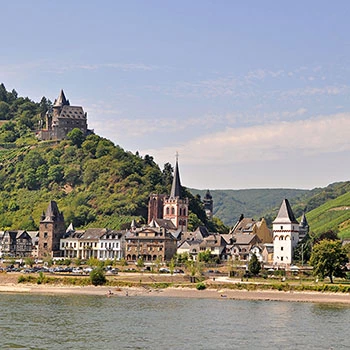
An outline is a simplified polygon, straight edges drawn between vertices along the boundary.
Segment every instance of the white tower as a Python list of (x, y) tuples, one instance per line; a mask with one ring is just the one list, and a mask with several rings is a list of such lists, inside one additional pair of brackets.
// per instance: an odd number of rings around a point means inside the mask
[(284, 199), (279, 210), (278, 214), (276, 218), (273, 222), (273, 231), (274, 253), (274, 264), (281, 265), (281, 264), (286, 265), (292, 263), (292, 258), (294, 249), (298, 243), (299, 239), (299, 224), (294, 215), (290, 205), (287, 199)]

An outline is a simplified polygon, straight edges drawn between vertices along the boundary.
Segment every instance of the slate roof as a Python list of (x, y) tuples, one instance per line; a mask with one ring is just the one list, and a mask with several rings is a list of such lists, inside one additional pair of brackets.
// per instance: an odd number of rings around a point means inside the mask
[(41, 221), (44, 222), (63, 221), (64, 221), (63, 214), (60, 212), (59, 211), (57, 204), (55, 201), (50, 201), (46, 211), (43, 215)]
[(107, 231), (107, 229), (105, 228), (88, 228), (80, 238), (83, 239), (100, 239)]
[(309, 226), (306, 218), (305, 212), (303, 212), (299, 226), (303, 228), (305, 228)]
[(178, 165), (178, 161), (176, 160), (175, 168), (174, 173), (173, 181), (171, 190), (170, 194), (170, 198), (180, 198), (181, 194), (181, 184), (179, 172)]
[(80, 106), (72, 106), (64, 105), (60, 113), (59, 118), (78, 119), (86, 119), (86, 115), (84, 112), (82, 107)]
[(273, 223), (290, 223), (299, 224), (295, 217), (288, 200), (286, 199), (284, 199), (282, 203), (277, 216)]

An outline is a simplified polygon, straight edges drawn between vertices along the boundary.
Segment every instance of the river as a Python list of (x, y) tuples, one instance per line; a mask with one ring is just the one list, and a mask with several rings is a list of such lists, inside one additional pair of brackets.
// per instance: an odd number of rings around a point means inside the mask
[(345, 305), (263, 301), (244, 301), (232, 300), (141, 297), (113, 297), (109, 298), (98, 296), (59, 296), (23, 294), (0, 294), (0, 349), (28, 349), (32, 350), (63, 349), (98, 349), (102, 350), (123, 349), (280, 349), (350, 349), (349, 327), (350, 319), (350, 307)]

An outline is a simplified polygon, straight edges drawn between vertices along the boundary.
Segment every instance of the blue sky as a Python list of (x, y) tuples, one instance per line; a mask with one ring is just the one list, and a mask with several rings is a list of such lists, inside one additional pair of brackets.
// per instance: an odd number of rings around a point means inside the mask
[(54, 100), (62, 87), (73, 105), (82, 105), (88, 113), (88, 126), (127, 150), (153, 155), (160, 167), (166, 162), (174, 162), (178, 150), (182, 181), (185, 186), (199, 188), (311, 188), (325, 186), (332, 182), (349, 180), (350, 168), (349, 154), (350, 146), (350, 42), (349, 1), (209, 1), (203, 0), (181, 1), (20, 1), (12, 2), (0, 0), (0, 24), (1, 34), (0, 79), (8, 90), (15, 88), (19, 94), (38, 101), (44, 96)]

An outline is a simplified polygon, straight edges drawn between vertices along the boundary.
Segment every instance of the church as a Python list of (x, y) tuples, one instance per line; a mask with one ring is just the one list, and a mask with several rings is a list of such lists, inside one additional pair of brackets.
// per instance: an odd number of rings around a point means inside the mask
[(157, 222), (162, 226), (163, 225), (173, 226), (181, 232), (187, 232), (188, 224), (188, 218), (189, 202), (188, 198), (182, 198), (182, 194), (180, 176), (179, 172), (178, 159), (176, 159), (173, 181), (171, 191), (169, 196), (162, 194), (151, 194), (148, 207), (148, 223)]

